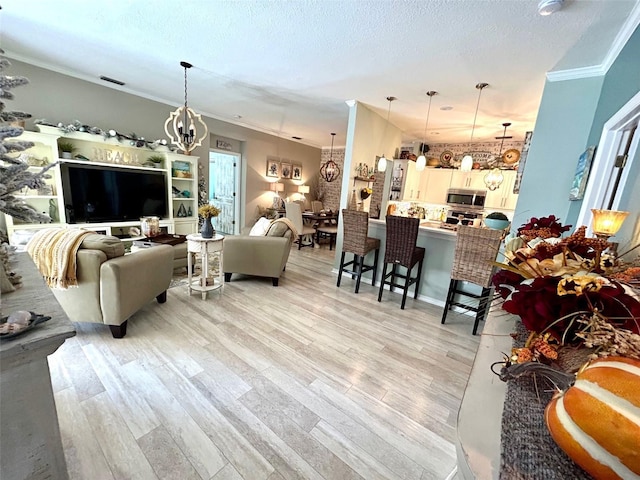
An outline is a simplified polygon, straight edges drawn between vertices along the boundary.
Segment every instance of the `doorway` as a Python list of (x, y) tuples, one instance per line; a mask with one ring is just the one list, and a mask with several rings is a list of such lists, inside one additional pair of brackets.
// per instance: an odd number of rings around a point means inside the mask
[(209, 156), (209, 202), (219, 208), (221, 211), (219, 215), (213, 219), (212, 223), (217, 232), (224, 234), (239, 234), (239, 206), (237, 193), (239, 190), (239, 180), (240, 154), (215, 151), (210, 151)]

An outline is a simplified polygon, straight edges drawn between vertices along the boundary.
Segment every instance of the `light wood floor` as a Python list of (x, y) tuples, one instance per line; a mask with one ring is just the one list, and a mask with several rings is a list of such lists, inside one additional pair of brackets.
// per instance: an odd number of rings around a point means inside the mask
[(471, 318), (451, 313), (443, 327), (440, 323), (441, 308), (408, 299), (405, 311), (399, 310), (400, 295), (385, 292), (382, 303), (377, 303), (377, 289), (362, 283), (359, 295), (353, 294), (353, 281), (345, 276), (341, 288), (335, 288), (336, 274), (331, 272), (333, 253), (324, 248), (293, 250), (279, 287), (272, 287), (270, 279), (238, 278), (225, 285), (223, 295), (214, 294), (204, 302), (198, 293), (189, 298), (184, 287), (169, 289), (167, 304), (152, 303), (130, 319), (126, 338), (114, 340), (107, 327), (90, 324), (76, 324), (77, 334), (50, 357), (51, 374), (70, 479), (226, 479), (443, 479), (447, 477), (455, 466), (454, 438), (457, 411), (479, 340), (471, 335)]

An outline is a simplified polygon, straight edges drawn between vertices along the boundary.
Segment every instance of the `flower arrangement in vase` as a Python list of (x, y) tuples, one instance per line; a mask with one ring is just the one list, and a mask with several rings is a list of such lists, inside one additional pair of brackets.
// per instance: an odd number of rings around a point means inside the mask
[(221, 210), (217, 207), (211, 204), (207, 204), (199, 207), (198, 212), (199, 216), (203, 218), (202, 228), (201, 228), (200, 232), (203, 238), (212, 238), (215, 234), (215, 230), (211, 222), (211, 217), (216, 217), (220, 214)]

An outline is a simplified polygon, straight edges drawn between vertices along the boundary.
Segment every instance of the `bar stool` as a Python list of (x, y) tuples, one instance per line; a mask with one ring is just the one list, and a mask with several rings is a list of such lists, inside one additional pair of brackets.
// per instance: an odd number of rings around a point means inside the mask
[[(385, 283), (389, 285), (392, 292), (395, 287), (403, 288), (403, 295), (400, 309), (404, 309), (409, 286), (415, 283), (414, 300), (418, 294), (421, 274), (425, 253), (425, 249), (416, 245), (420, 220), (415, 218), (386, 215), (386, 244), (382, 278), (377, 301), (381, 301)], [(412, 277), (411, 272), (416, 264), (418, 264), (417, 276)], [(405, 267), (407, 271), (403, 274), (398, 272), (398, 266)], [(390, 273), (386, 273), (388, 262), (393, 265)], [(396, 277), (405, 280), (403, 284), (396, 283)]]
[[(341, 258), (337, 282), (337, 287), (340, 286), (343, 271), (349, 274), (356, 279), (355, 293), (358, 294), (362, 273), (373, 270), (372, 285), (375, 286), (380, 244), (380, 240), (375, 238), (368, 237), (368, 212), (344, 209), (342, 210), (343, 222), (343, 242)], [(375, 251), (374, 261), (373, 265), (366, 265), (364, 262), (365, 257), (370, 251)], [(345, 263), (345, 253), (353, 253), (353, 261)]]
[[(476, 313), (472, 334), (476, 336), (479, 321), (484, 319), (490, 302), (492, 290), (491, 282), (494, 271), (493, 261), (495, 261), (504, 232), (500, 230), (481, 228), (459, 225), (457, 229), (457, 236), (451, 278), (441, 323), (444, 324), (448, 312), (453, 305)], [(470, 282), (483, 288), (480, 295), (462, 290), (458, 288), (461, 281)], [(453, 300), (456, 294), (480, 300), (476, 306), (463, 303)]]

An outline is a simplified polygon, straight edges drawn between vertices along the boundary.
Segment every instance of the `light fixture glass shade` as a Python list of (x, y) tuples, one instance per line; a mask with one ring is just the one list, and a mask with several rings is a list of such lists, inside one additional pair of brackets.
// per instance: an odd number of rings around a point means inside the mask
[(274, 182), (270, 184), (270, 190), (276, 192), (280, 192), (284, 191), (284, 184), (278, 182)]
[(302, 194), (306, 194), (309, 193), (310, 189), (311, 188), (307, 185), (301, 185), (299, 186), (298, 187), (298, 192)]
[(421, 171), (425, 169), (427, 160), (426, 159), (425, 155), (421, 155), (417, 158), (416, 163), (416, 171)]
[(472, 170), (473, 164), (473, 159), (471, 155), (465, 155), (461, 161), (460, 170), (464, 172), (469, 172)]
[(595, 209), (591, 209), (593, 216), (592, 229), (595, 235), (600, 238), (607, 238), (614, 235), (618, 232), (629, 213), (625, 211), (619, 211)]
[(484, 178), (485, 184), (489, 190), (494, 191), (500, 186), (504, 179), (504, 177), (500, 169), (494, 167)]
[(377, 164), (377, 171), (382, 172), (386, 172), (387, 160), (384, 155), (380, 157)]

